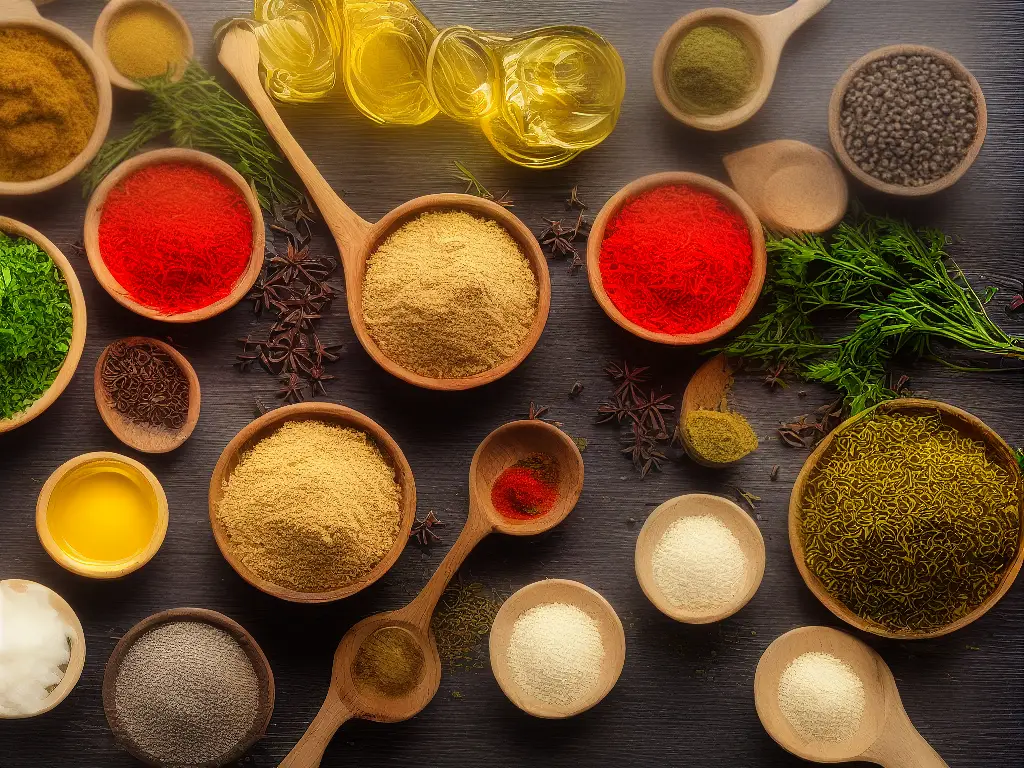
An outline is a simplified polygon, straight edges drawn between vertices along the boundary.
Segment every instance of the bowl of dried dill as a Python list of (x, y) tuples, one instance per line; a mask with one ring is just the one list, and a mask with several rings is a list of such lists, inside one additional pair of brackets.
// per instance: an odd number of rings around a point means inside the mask
[(942, 636), (970, 624), (992, 608), (1010, 588), (1024, 561), (1021, 520), (1024, 515), (1024, 480), (1012, 450), (1001, 437), (974, 415), (942, 402), (919, 399), (900, 399), (880, 404), (847, 420), (824, 440), (806, 461), (791, 495), (789, 523), (790, 543), (797, 566), (808, 587), (831, 612), (856, 628), (880, 636), (899, 639), (921, 639)]

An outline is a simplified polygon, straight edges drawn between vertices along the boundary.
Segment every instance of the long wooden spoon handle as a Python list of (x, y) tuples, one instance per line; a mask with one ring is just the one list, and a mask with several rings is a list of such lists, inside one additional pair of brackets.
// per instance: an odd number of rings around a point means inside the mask
[(779, 12), (763, 17), (763, 26), (765, 33), (777, 47), (781, 51), (789, 37), (800, 27), (829, 4), (832, 0), (797, 0), (795, 3)]
[(948, 768), (948, 765), (916, 729), (904, 712), (902, 715), (890, 716), (886, 730), (876, 743), (863, 755), (864, 758), (888, 768)]
[(40, 14), (37, 9), (36, 4), (31, 0), (0, 0), (0, 18), (14, 18), (19, 17), (38, 18)]
[(353, 713), (335, 696), (330, 692), (321, 709), (300, 740), (280, 764), (279, 768), (316, 768), (320, 765), (328, 745), (339, 728), (346, 722), (353, 717)]

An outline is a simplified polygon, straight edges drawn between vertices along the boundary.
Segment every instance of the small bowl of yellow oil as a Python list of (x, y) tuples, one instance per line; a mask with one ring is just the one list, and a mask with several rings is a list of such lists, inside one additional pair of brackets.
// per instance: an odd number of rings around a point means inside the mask
[(168, 525), (168, 504), (162, 486), (154, 474), (138, 461), (116, 453), (99, 452), (82, 455), (70, 460), (54, 471), (41, 490), (36, 509), (36, 528), (43, 547), (58, 564), (72, 572), (89, 578), (106, 579), (118, 578), (137, 570), (150, 561), (162, 545)]

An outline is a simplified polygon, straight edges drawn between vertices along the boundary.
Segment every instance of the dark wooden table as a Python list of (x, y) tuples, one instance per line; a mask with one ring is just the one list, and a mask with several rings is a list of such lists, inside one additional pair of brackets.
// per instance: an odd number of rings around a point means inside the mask
[[(263, 372), (239, 373), (230, 365), (254, 319), (246, 305), (195, 328), (171, 328), (146, 322), (119, 307), (100, 289), (83, 259), (76, 262), (89, 307), (88, 343), (78, 374), (65, 394), (41, 419), (0, 439), (0, 576), (36, 579), (63, 594), (81, 615), (89, 641), (85, 674), (68, 701), (38, 720), (0, 723), (0, 768), (121, 768), (135, 763), (115, 746), (101, 709), (100, 684), (104, 665), (117, 639), (136, 622), (159, 610), (194, 605), (222, 611), (245, 625), (267, 651), (277, 679), (277, 707), (268, 734), (244, 764), (276, 766), (312, 720), (327, 688), (332, 650), (344, 631), (361, 617), (405, 603), (425, 583), (465, 518), (467, 469), (476, 444), (497, 425), (525, 415), (531, 400), (547, 406), (570, 434), (588, 438), (586, 487), (577, 510), (561, 528), (536, 541), (488, 540), (469, 559), (463, 573), (490, 586), (510, 590), (547, 576), (577, 579), (600, 591), (617, 609), (627, 630), (627, 658), (621, 681), (601, 706), (566, 723), (530, 719), (504, 698), (487, 667), (445, 675), (437, 699), (414, 721), (388, 726), (355, 722), (345, 725), (326, 754), (325, 766), (625, 765), (790, 766), (800, 764), (769, 740), (755, 714), (751, 683), (759, 655), (776, 636), (802, 624), (839, 625), (802, 584), (785, 537), (788, 492), (805, 455), (770, 440), (743, 467), (716, 475), (680, 460), (641, 482), (619, 451), (617, 432), (595, 424), (595, 409), (610, 391), (602, 369), (610, 359), (653, 365), (665, 389), (679, 393), (699, 361), (698, 353), (641, 344), (609, 321), (591, 299), (585, 274), (569, 275), (564, 262), (552, 261), (553, 300), (549, 325), (536, 350), (514, 374), (482, 391), (446, 395), (412, 389), (377, 368), (355, 341), (341, 301), (324, 324), (326, 337), (347, 343), (328, 396), (382, 422), (406, 452), (417, 479), (421, 515), (434, 508), (449, 523), (444, 544), (424, 553), (410, 545), (387, 577), (355, 598), (318, 609), (279, 602), (247, 586), (225, 563), (213, 543), (207, 516), (207, 482), (222, 448), (254, 416), (254, 396), (273, 402), (276, 382)], [(494, 190), (511, 189), (518, 215), (539, 232), (543, 216), (557, 214), (573, 183), (594, 208), (635, 177), (660, 170), (694, 170), (723, 179), (722, 153), (785, 136), (827, 147), (826, 108), (833, 83), (856, 57), (886, 43), (919, 42), (950, 50), (976, 74), (989, 100), (989, 139), (973, 170), (955, 188), (929, 201), (889, 208), (958, 235), (957, 259), (976, 286), (1000, 285), (993, 316), (1011, 332), (1024, 334), (1024, 317), (1005, 313), (1009, 294), (1019, 292), (1024, 242), (1024, 175), (1022, 167), (1024, 3), (1011, 0), (843, 0), (828, 7), (790, 42), (772, 96), (755, 120), (724, 135), (700, 135), (675, 124), (658, 106), (650, 81), (651, 56), (663, 30), (698, 3), (661, 0), (493, 1), (421, 0), (433, 22), (510, 30), (557, 22), (586, 23), (609, 37), (624, 58), (630, 83), (618, 129), (606, 143), (557, 172), (530, 172), (502, 162), (476, 130), (441, 118), (416, 129), (378, 129), (354, 111), (341, 94), (320, 105), (285, 108), (284, 117), (328, 179), (361, 215), (373, 220), (404, 200), (430, 192), (460, 190), (450, 177), (452, 160), (463, 160)], [(171, 334), (195, 365), (203, 385), (203, 414), (192, 440), (171, 456), (142, 459), (160, 477), (170, 501), (171, 523), (165, 544), (151, 565), (116, 583), (89, 581), (64, 572), (44, 554), (34, 530), (34, 504), (43, 481), (62, 461), (91, 450), (127, 451), (101, 423), (92, 398), (92, 370), (103, 347), (118, 336)], [(916, 643), (871, 642), (893, 668), (911, 718), (949, 764), (961, 768), (1024, 766), (1024, 589), (1019, 585), (985, 618), (948, 638)], [(689, 628), (664, 618), (644, 598), (633, 574), (633, 551), (640, 524), (654, 505), (686, 491), (731, 492), (735, 485), (761, 497), (756, 514), (767, 542), (768, 564), (762, 588), (748, 607), (719, 626)], [(913, 369), (913, 388), (977, 413), (1015, 445), (1024, 442), (1021, 375), (960, 374), (930, 366)], [(80, 238), (85, 202), (73, 183), (32, 200), (0, 200), (0, 212), (30, 223), (65, 248)], [(739, 383), (739, 403), (765, 437), (777, 422), (826, 402), (828, 393), (799, 385), (771, 393), (752, 377)], [(193, 29), (202, 61), (213, 65), (211, 27), (217, 19), (249, 10), (247, 0), (176, 0)], [(90, 40), (100, 0), (61, 0), (43, 11)], [(141, 100), (117, 92), (115, 133), (123, 129)], [(732, 0), (736, 8), (768, 12), (784, 7), (784, 0)], [(585, 385), (582, 397), (567, 397), (575, 380)], [(782, 466), (777, 483), (768, 479), (773, 464)], [(870, 208), (883, 211), (886, 201), (866, 199)]]

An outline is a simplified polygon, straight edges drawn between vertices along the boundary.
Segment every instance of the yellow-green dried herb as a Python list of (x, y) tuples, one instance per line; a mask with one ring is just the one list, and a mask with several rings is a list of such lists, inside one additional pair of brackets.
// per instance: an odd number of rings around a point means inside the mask
[(674, 50), (669, 68), (670, 90), (673, 100), (689, 113), (707, 115), (718, 115), (739, 107), (746, 101), (754, 86), (755, 63), (747, 44), (735, 33), (723, 27), (714, 25), (701, 25), (689, 31)]
[(727, 411), (697, 410), (687, 414), (682, 425), (688, 447), (707, 462), (718, 464), (728, 464), (738, 461), (758, 448), (758, 439), (749, 423), (741, 414)]
[(478, 583), (465, 583), (458, 581), (448, 587), (441, 599), (432, 621), (432, 628), (442, 664), (450, 670), (460, 668), (478, 668), (483, 666), (483, 657), (479, 651), (482, 641), (489, 633), (495, 617), (504, 600), (492, 590)]

